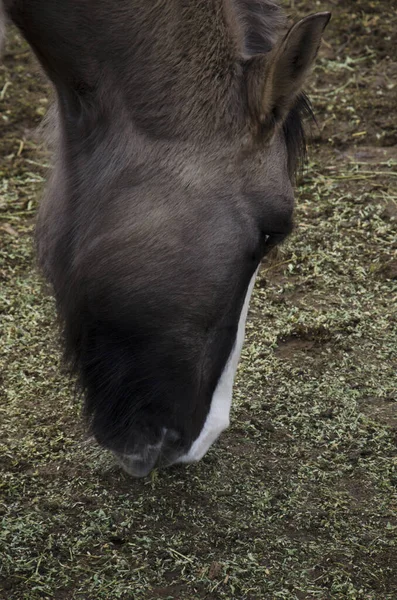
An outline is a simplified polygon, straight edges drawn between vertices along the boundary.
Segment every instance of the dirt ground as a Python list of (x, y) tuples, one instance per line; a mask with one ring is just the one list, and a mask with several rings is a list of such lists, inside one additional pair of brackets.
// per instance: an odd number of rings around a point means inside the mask
[(394, 0), (297, 0), (284, 3), (293, 17), (324, 9), (332, 9), (333, 17), (308, 87), (319, 126), (313, 127), (308, 163), (297, 188), (297, 227), (275, 264), (264, 264), (252, 302), (246, 342), (235, 391), (231, 426), (200, 464), (155, 472), (147, 479), (134, 481), (115, 467), (111, 457), (86, 440), (71, 382), (60, 366), (53, 300), (46, 294), (35, 269), (31, 235), (38, 200), (48, 168), (48, 157), (35, 132), (49, 104), (50, 92), (25, 45), (12, 30), (0, 70), (0, 442), (0, 600), (74, 599), (263, 600), (395, 600), (397, 596), (397, 418), (396, 391), (397, 309), (397, 8)]

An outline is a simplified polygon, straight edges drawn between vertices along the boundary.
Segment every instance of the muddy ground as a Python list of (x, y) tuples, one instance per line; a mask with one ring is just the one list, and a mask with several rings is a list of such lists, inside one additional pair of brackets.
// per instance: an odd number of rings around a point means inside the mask
[(11, 31), (0, 75), (0, 356), (1, 365), (0, 600), (202, 599), (393, 600), (397, 597), (397, 413), (396, 402), (397, 188), (397, 13), (395, 1), (359, 0), (297, 1), (285, 3), (292, 16), (329, 8), (334, 13), (309, 88), (319, 126), (313, 129), (308, 163), (297, 189), (297, 228), (275, 264), (264, 264), (251, 307), (248, 334), (235, 392), (231, 427), (199, 465), (156, 472), (146, 480), (132, 481), (115, 466), (110, 456), (86, 441), (73, 388), (60, 366), (53, 302), (45, 292), (35, 269), (31, 237), (38, 200), (49, 161), (35, 131), (49, 105), (49, 91), (24, 43)]

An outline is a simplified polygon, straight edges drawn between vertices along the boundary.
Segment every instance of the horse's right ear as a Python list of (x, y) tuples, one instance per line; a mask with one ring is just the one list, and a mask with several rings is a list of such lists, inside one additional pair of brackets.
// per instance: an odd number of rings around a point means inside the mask
[(316, 57), (321, 41), (322, 34), (330, 19), (331, 14), (327, 12), (321, 12), (306, 17), (293, 26), (281, 42), (267, 54), (253, 56), (247, 60), (246, 65), (248, 104), (254, 127), (259, 127), (266, 137), (271, 137), (276, 126), (284, 121), (293, 105), (294, 101), (301, 90), (305, 79)]

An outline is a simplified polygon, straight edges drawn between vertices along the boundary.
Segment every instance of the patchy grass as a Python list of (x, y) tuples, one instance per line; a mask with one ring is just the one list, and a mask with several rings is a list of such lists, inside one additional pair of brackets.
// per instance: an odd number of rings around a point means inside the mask
[[(5, 62), (0, 68), (0, 149), (0, 287), (1, 460), (0, 598), (5, 600), (68, 599), (176, 599), (395, 600), (397, 585), (397, 411), (396, 407), (397, 289), (397, 163), (395, 119), (395, 54), (397, 18), (391, 2), (355, 1), (353, 14), (344, 2), (333, 1), (332, 23), (310, 86), (321, 130), (313, 132), (311, 159), (298, 189), (297, 228), (275, 264), (265, 264), (256, 287), (235, 394), (231, 427), (200, 464), (153, 473), (147, 480), (134, 481), (119, 471), (107, 454), (86, 441), (71, 383), (60, 367), (53, 301), (44, 293), (35, 269), (31, 236), (37, 201), (47, 169), (47, 158), (34, 133), (48, 102), (48, 91), (24, 44), (11, 32)], [(330, 7), (328, 2), (295, 2), (301, 14)]]

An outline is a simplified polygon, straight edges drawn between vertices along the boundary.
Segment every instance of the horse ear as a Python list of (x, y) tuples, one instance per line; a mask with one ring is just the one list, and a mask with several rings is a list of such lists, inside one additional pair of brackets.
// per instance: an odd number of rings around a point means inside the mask
[(248, 104), (255, 123), (261, 127), (262, 131), (267, 129), (269, 136), (273, 133), (274, 127), (285, 119), (302, 87), (305, 79), (316, 57), (320, 45), (323, 32), (329, 21), (331, 16), (330, 12), (321, 12), (309, 16), (301, 20), (291, 28), (282, 41), (269, 53), (251, 57), (246, 63)]

